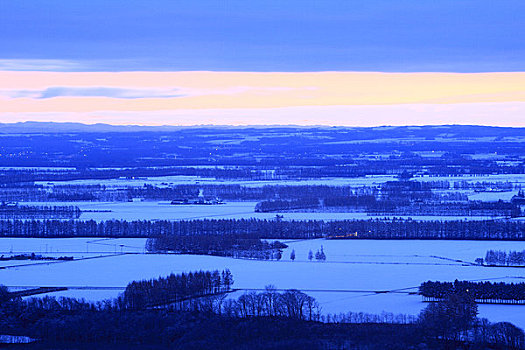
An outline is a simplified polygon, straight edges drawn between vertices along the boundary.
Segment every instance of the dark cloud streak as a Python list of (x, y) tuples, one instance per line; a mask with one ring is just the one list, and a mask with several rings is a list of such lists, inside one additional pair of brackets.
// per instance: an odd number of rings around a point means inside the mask
[(46, 99), (58, 97), (104, 97), (124, 99), (153, 98), (165, 98), (184, 97), (186, 94), (182, 94), (175, 89), (168, 90), (119, 88), (105, 87), (50, 87), (43, 90), (9, 90), (0, 92), (0, 95), (6, 96), (12, 98), (27, 98)]

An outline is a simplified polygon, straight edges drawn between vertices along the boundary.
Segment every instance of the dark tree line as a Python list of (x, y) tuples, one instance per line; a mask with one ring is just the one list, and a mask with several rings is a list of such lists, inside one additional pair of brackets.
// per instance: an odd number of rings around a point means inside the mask
[(77, 206), (45, 206), (33, 205), (31, 206), (27, 205), (9, 204), (4, 202), (0, 204), (0, 218), (5, 219), (13, 219), (17, 218), (32, 219), (40, 219), (44, 218), (55, 219), (76, 219), (80, 217), (81, 211)]
[(48, 260), (53, 260), (70, 261), (74, 260), (74, 256), (62, 256), (58, 257), (44, 256), (38, 254), (32, 253), (30, 254), (23, 254), (4, 256), (5, 255), (0, 255), (0, 261), (16, 261), (29, 260), (33, 261)]
[(155, 221), (142, 220), (136, 221), (112, 220), (97, 222), (93, 220), (88, 221), (72, 220), (0, 220), (0, 236), (5, 237), (154, 237), (174, 235), (184, 236), (199, 235), (237, 235), (248, 238), (289, 239), (327, 238), (332, 239), (411, 239), (466, 240), (525, 240), (525, 221), (497, 220), (416, 221), (407, 219), (334, 220), (336, 221), (306, 220), (298, 221), (252, 219), (210, 219), (182, 221), (159, 220)]
[(286, 211), (298, 209), (310, 209), (319, 208), (320, 203), (318, 198), (310, 198), (307, 197), (303, 198), (288, 200), (273, 200), (263, 201), (256, 204), (255, 208), (255, 212), (265, 212)]
[(257, 179), (264, 178), (263, 173), (253, 168), (246, 167), (240, 168), (205, 168), (183, 167), (134, 167), (118, 169), (107, 168), (107, 169), (86, 168), (78, 167), (79, 168), (59, 171), (50, 171), (34, 169), (8, 169), (0, 170), (0, 183), (6, 184), (36, 182), (39, 181), (68, 181), (88, 179), (97, 179), (102, 180), (124, 178), (133, 179), (141, 177), (181, 176), (195, 176), (231, 179), (235, 178), (248, 179)]
[(502, 303), (525, 304), (525, 283), (514, 283), (494, 282), (484, 281), (480, 282), (460, 281), (451, 282), (429, 281), (422, 283), (419, 289), (419, 293), (423, 296), (425, 301), (433, 301), (446, 299), (449, 295), (461, 293), (480, 303)]
[(400, 314), (396, 314), (389, 312), (383, 312), (380, 314), (373, 314), (362, 312), (354, 312), (350, 311), (348, 312), (344, 312), (337, 314), (329, 314), (320, 316), (324, 322), (330, 323), (355, 324), (371, 323), (384, 324), (412, 324), (418, 322), (418, 317), (414, 315)]
[(49, 297), (25, 299), (13, 298), (4, 286), (0, 286), (0, 334), (25, 336), (37, 340), (34, 344), (23, 345), (29, 349), (64, 349), (95, 346), (102, 349), (174, 349), (275, 349), (295, 347), (312, 349), (355, 348), (375, 350), (428, 349), (459, 348), (524, 349), (524, 332), (508, 322), (492, 323), (476, 317), (477, 307), (464, 298), (453, 295), (446, 300), (430, 304), (417, 318), (391, 314), (373, 315), (358, 313), (339, 315), (320, 316), (318, 323), (314, 299), (297, 290), (289, 290), (279, 293), (269, 286), (263, 293), (247, 293), (236, 299), (225, 299), (224, 294), (197, 298), (195, 303), (182, 310), (166, 307), (126, 308), (122, 298), (93, 303), (71, 298), (59, 298)]
[(398, 215), (402, 216), (413, 215), (448, 216), (492, 216), (519, 217), (522, 213), (520, 207), (515, 204), (503, 201), (493, 202), (471, 201), (467, 203), (453, 202), (445, 203), (433, 202), (410, 202), (399, 197), (398, 201), (390, 200), (384, 200), (378, 201), (373, 205), (366, 208), (368, 214), (373, 215)]
[(142, 198), (148, 200), (172, 200), (176, 198), (196, 198), (201, 192), (204, 197), (217, 197), (227, 200), (245, 201), (254, 200), (267, 200), (279, 198), (287, 199), (316, 198), (334, 197), (339, 198), (376, 193), (377, 189), (373, 187), (356, 188), (349, 186), (305, 185), (296, 186), (280, 185), (267, 185), (259, 187), (251, 187), (234, 184), (209, 184), (179, 185), (167, 184), (156, 186), (147, 184), (142, 187), (135, 187), (131, 186), (123, 188), (107, 187), (103, 185), (63, 185), (45, 186), (28, 183), (0, 184), (0, 201), (10, 201), (14, 202), (25, 201), (126, 201), (132, 198)]
[[(389, 174), (398, 175), (408, 172), (412, 173), (417, 172), (432, 176), (443, 176), (505, 174), (523, 174), (525, 170), (524, 164), (508, 165), (499, 165), (497, 161), (468, 159), (460, 156), (435, 159), (412, 157), (407, 153), (390, 159), (372, 160), (357, 160), (347, 153), (343, 159), (310, 158), (302, 156), (288, 158), (286, 167), (282, 165), (282, 148), (276, 148), (274, 157), (266, 157), (261, 161), (255, 162), (252, 156), (229, 157), (222, 162), (202, 157), (193, 160), (182, 157), (174, 161), (170, 159), (163, 160), (165, 166), (153, 167), (147, 165), (152, 159), (142, 159), (140, 164), (132, 162), (119, 169), (111, 168), (100, 169), (87, 167), (86, 164), (76, 164), (77, 168), (60, 170), (32, 169), (0, 169), (0, 184), (26, 183), (40, 181), (68, 181), (88, 179), (107, 179), (172, 176), (196, 176), (221, 179), (236, 179), (259, 180), (269, 179), (269, 170), (271, 170), (271, 179), (323, 178), (332, 177), (358, 177)], [(26, 159), (22, 162), (27, 166), (50, 166), (32, 159)], [(358, 145), (351, 145), (357, 153), (369, 153), (371, 145), (367, 143), (360, 151)], [(0, 163), (3, 159), (4, 166), (14, 166), (5, 160), (0, 153)], [(136, 149), (130, 149), (128, 153), (136, 155)], [(208, 167), (194, 167), (199, 163)], [(205, 150), (200, 156), (210, 155)], [(111, 163), (114, 167), (115, 158), (111, 158)], [(95, 162), (93, 166), (102, 166)], [(341, 164), (350, 165), (354, 166), (341, 166)], [(156, 157), (160, 162), (162, 157)], [(151, 145), (147, 148), (151, 152)]]
[(138, 310), (150, 307), (163, 306), (170, 306), (180, 310), (196, 308), (196, 304), (191, 302), (195, 300), (194, 299), (221, 293), (229, 292), (233, 283), (233, 277), (230, 271), (227, 269), (220, 272), (218, 270), (212, 271), (202, 271), (183, 273), (177, 275), (173, 274), (155, 279), (131, 282), (127, 287), (123, 295), (119, 298), (123, 308)]
[(400, 198), (404, 200), (424, 200), (432, 198), (432, 184), (428, 182), (409, 181), (405, 180), (401, 180), (399, 181), (389, 181), (381, 185), (381, 190), (380, 194), (382, 199), (386, 199), (395, 200)]
[(166, 235), (147, 239), (146, 247), (149, 252), (172, 252), (180, 254), (193, 254), (223, 256), (238, 258), (248, 258), (268, 260), (279, 260), (282, 256), (282, 250), (288, 246), (278, 241), (269, 242), (256, 238), (251, 238), (243, 236), (226, 234), (224, 235)]
[(423, 331), (429, 336), (433, 336), (435, 340), (440, 339), (445, 341), (446, 348), (455, 348), (455, 344), (462, 339), (471, 339), (479, 336), (477, 326), (480, 320), (477, 317), (478, 311), (478, 307), (471, 295), (458, 290), (447, 294), (441, 299), (427, 306), (421, 313), (418, 321), (424, 325)]
[(253, 316), (258, 317), (264, 316), (267, 317), (283, 317), (298, 320), (317, 321), (321, 320), (320, 309), (316, 299), (298, 290), (292, 289), (279, 293), (273, 286), (267, 286), (264, 292), (249, 292), (242, 295), (236, 299), (229, 299), (225, 300), (222, 306), (222, 313), (230, 317), (239, 317), (244, 318)]
[(267, 185), (259, 187), (252, 187), (233, 184), (198, 184), (194, 185), (172, 185), (168, 187), (160, 187), (148, 185), (138, 188), (128, 188), (129, 196), (156, 200), (190, 197), (196, 197), (202, 190), (202, 195), (208, 197), (218, 197), (227, 200), (269, 200), (278, 198), (289, 200), (308, 198), (339, 197), (351, 196), (364, 193), (374, 193), (378, 191), (374, 188), (368, 187), (359, 189), (349, 186), (307, 185), (292, 186), (286, 185)]
[(372, 206), (376, 203), (376, 199), (374, 195), (370, 195), (362, 194), (364, 195), (343, 196), (339, 196), (323, 197), (322, 200), (324, 207), (341, 207), (360, 208), (364, 208)]
[(525, 251), (511, 251), (507, 252), (498, 250), (489, 250), (486, 254), (484, 262), (489, 265), (508, 266), (521, 266), (525, 265)]
[[(501, 181), (475, 181), (469, 180), (453, 181), (455, 182), (444, 180), (431, 180), (419, 181), (418, 178), (412, 178), (408, 181), (401, 178), (399, 182), (421, 183), (418, 185), (409, 185), (410, 187), (405, 189), (416, 191), (422, 191), (426, 192), (433, 189), (444, 190), (452, 189), (456, 190), (460, 189), (464, 190), (487, 191), (511, 191), (514, 187), (513, 183), (508, 181), (503, 182)], [(392, 185), (391, 189), (397, 185)]]
[(234, 184), (213, 184), (175, 185), (167, 183), (163, 185), (157, 186), (147, 184), (142, 187), (113, 188), (102, 185), (61, 185), (47, 186), (30, 183), (22, 183), (0, 184), (0, 201), (36, 201), (40, 202), (49, 201), (125, 201), (131, 198), (143, 198), (147, 200), (172, 200), (176, 198), (194, 198), (202, 191), (203, 196), (210, 197), (217, 197), (227, 200), (273, 200), (277, 199), (288, 200), (307, 198), (313, 198), (324, 199), (326, 206), (356, 206), (355, 201), (365, 201), (356, 205), (362, 206), (374, 204), (370, 201), (379, 197), (383, 200), (396, 200), (400, 198), (405, 201), (422, 200), (428, 201), (453, 200), (467, 200), (466, 195), (457, 193), (451, 194), (440, 194), (432, 192), (432, 188), (442, 190), (451, 189), (500, 190), (512, 190), (512, 182), (457, 182), (452, 185), (447, 181), (389, 181), (378, 188), (374, 186), (356, 188), (351, 186), (307, 185), (290, 186), (286, 185), (267, 185), (259, 187), (251, 187)]
[(233, 317), (206, 312), (175, 311), (166, 309), (128, 310), (116, 310), (110, 302), (95, 304), (76, 299), (47, 297), (40, 299), (16, 300), (8, 301), (0, 285), (0, 334), (28, 336), (38, 341), (34, 344), (24, 345), (28, 349), (65, 349), (94, 346), (100, 349), (240, 349), (277, 349), (291, 346), (312, 349), (322, 349), (346, 346), (350, 344), (365, 346), (369, 349), (402, 349), (425, 342), (424, 338), (418, 335), (419, 329), (413, 324), (402, 325), (369, 323), (365, 324), (327, 324), (282, 317), (251, 316), (247, 317)]
[(274, 212), (287, 211), (301, 209), (321, 209), (338, 207), (360, 209), (374, 208), (379, 204), (374, 195), (366, 194), (362, 194), (360, 195), (337, 195), (317, 197), (307, 197), (305, 194), (303, 197), (296, 199), (287, 199), (269, 200), (258, 202), (254, 210), (257, 212)]
[(479, 192), (486, 191), (511, 191), (514, 187), (512, 183), (507, 181), (503, 182), (491, 181), (479, 181), (475, 182), (465, 181), (456, 181), (452, 184), (454, 189), (472, 189)]
[(297, 193), (303, 195), (299, 198), (279, 196), (279, 199), (270, 199), (259, 202), (255, 208), (255, 212), (272, 212), (298, 210), (330, 210), (334, 208), (342, 208), (366, 211), (370, 215), (397, 215), (402, 216), (406, 215), (459, 216), (495, 216), (516, 217), (521, 216), (521, 210), (519, 206), (513, 203), (502, 201), (493, 202), (469, 201), (467, 195), (453, 194), (438, 194), (432, 192), (433, 182), (406, 181), (389, 181), (381, 185), (379, 189), (372, 188), (342, 195), (338, 195), (334, 193), (318, 193), (314, 195), (309, 191), (298, 192), (302, 189), (297, 189)]

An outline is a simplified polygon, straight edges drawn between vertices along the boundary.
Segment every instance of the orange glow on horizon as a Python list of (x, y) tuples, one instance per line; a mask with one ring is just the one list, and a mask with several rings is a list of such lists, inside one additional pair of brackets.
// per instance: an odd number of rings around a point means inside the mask
[[(480, 110), (480, 104), (491, 103), (508, 106), (512, 103), (514, 112), (525, 112), (519, 102), (525, 102), (525, 72), (489, 73), (396, 73), (362, 72), (268, 73), (238, 72), (48, 72), (0, 71), (0, 122), (10, 122), (15, 116), (18, 121), (21, 116), (46, 115), (52, 120), (52, 114), (90, 115), (93, 119), (97, 114), (103, 122), (121, 124), (118, 120), (103, 115), (139, 113), (160, 115), (164, 113), (199, 115), (207, 111), (237, 111), (237, 120), (243, 116), (238, 111), (266, 111), (291, 108), (303, 108), (369, 106), (437, 105), (472, 104), (474, 117)], [(116, 96), (69, 94), (46, 97), (12, 96), (19, 91), (33, 91), (37, 94), (57, 87), (61, 89), (120, 89), (140, 92), (144, 89), (168, 90), (177, 92), (177, 96), (120, 98)], [(166, 116), (152, 122), (156, 124), (169, 124), (175, 122)], [(211, 119), (211, 124), (228, 124), (222, 118), (218, 112), (216, 120)], [(421, 123), (425, 124), (424, 107), (421, 113)], [(316, 124), (324, 124), (323, 117), (319, 116)], [(520, 120), (515, 120), (516, 126), (525, 124)], [(502, 116), (494, 114), (495, 122)], [(363, 120), (361, 124), (368, 124), (369, 120)], [(375, 118), (372, 113), (366, 118)]]

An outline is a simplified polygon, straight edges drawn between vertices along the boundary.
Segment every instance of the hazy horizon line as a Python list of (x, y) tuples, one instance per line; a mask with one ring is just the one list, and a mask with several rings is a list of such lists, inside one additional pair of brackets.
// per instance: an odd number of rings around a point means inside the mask
[(496, 125), (474, 124), (449, 123), (439, 124), (406, 124), (402, 125), (380, 124), (373, 126), (360, 126), (338, 125), (316, 124), (244, 124), (199, 124), (187, 125), (165, 124), (160, 125), (148, 124), (123, 124), (101, 123), (94, 123), (59, 121), (46, 121), (26, 120), (28, 121), (10, 122), (0, 122), (0, 127), (11, 126), (21, 126), (29, 124), (40, 124), (75, 125), (88, 127), (97, 126), (120, 127), (153, 128), (193, 128), (206, 127), (229, 128), (253, 128), (276, 127), (305, 128), (359, 128), (363, 129), (380, 128), (386, 127), (391, 128), (416, 127), (444, 127), (467, 126), (477, 127), (498, 128), (525, 129), (525, 126), (502, 126)]

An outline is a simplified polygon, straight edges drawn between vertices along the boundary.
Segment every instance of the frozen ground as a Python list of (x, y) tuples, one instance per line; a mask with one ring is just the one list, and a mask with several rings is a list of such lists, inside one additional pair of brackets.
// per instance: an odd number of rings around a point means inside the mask
[[(490, 268), (469, 265), (475, 258), (484, 256), (488, 249), (515, 250), (525, 250), (525, 242), (433, 241), (322, 240), (290, 241), (281, 261), (258, 261), (206, 256), (142, 254), (145, 239), (110, 239), (102, 240), (85, 238), (71, 239), (24, 239), (2, 238), (0, 242), (0, 250), (30, 251), (46, 246), (56, 254), (68, 251), (78, 256), (86, 257), (98, 250), (98, 254), (106, 257), (61, 263), (16, 267), (0, 271), (0, 283), (10, 286), (63, 286), (76, 288), (53, 295), (83, 297), (91, 301), (117, 296), (129, 281), (156, 277), (186, 271), (229, 268), (235, 276), (234, 288), (257, 289), (272, 284), (281, 289), (294, 288), (300, 289), (317, 298), (325, 313), (337, 313), (346, 311), (376, 313), (387, 312), (411, 314), (417, 314), (425, 305), (419, 296), (407, 295), (411, 291), (416, 291), (421, 282), (428, 280), (484, 280), (525, 282), (525, 269), (513, 268)], [(494, 321), (508, 320), (525, 329), (525, 310), (523, 306), (480, 305), (480, 315)], [(322, 245), (327, 257), (326, 262), (307, 261), (308, 250), (316, 252)], [(289, 258), (292, 248), (296, 253), (296, 260), (292, 262)], [(115, 255), (115, 249), (131, 253), (135, 254)], [(376, 291), (390, 291), (377, 295)]]

